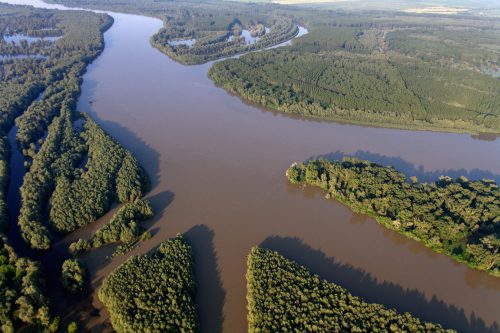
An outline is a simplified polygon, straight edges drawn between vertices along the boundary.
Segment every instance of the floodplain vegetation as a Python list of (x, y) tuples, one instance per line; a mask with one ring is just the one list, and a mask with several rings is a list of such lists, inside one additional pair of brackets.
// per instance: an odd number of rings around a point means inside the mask
[(238, 58), (215, 63), (209, 71), (210, 78), (218, 85), (230, 92), (266, 108), (292, 115), (372, 126), (459, 132), (500, 134), (500, 50), (495, 46), (500, 44), (500, 21), (494, 18), (464, 17), (437, 17), (430, 15), (391, 13), (353, 13), (317, 11), (315, 16), (306, 10), (290, 14), (309, 28), (309, 34), (295, 40), (292, 46), (248, 54)]
[[(163, 21), (163, 28), (151, 38), (151, 44), (173, 59), (184, 64), (199, 64), (229, 56), (262, 49), (282, 43), (296, 36), (298, 32), (297, 23), (288, 15), (284, 15), (278, 7), (274, 6), (243, 3), (212, 1), (189, 2), (176, 0), (167, 2), (145, 1), (139, 2), (131, 0), (102, 2), (98, 0), (52, 0), (53, 3), (60, 3), (71, 6), (97, 8), (123, 12), (134, 13), (157, 17)], [(245, 29), (252, 37), (256, 37), (255, 42), (251, 43), (245, 39), (242, 33)]]
[(474, 268), (485, 271), (495, 276), (500, 277), (500, 190), (497, 184), (491, 180), (471, 181), (464, 177), (453, 179), (449, 177), (440, 177), (437, 181), (430, 183), (419, 183), (415, 176), (410, 179), (392, 167), (386, 167), (366, 161), (353, 158), (346, 158), (342, 161), (329, 161), (325, 159), (312, 160), (307, 163), (294, 164), (286, 171), (286, 175), (291, 183), (315, 186), (325, 191), (327, 198), (334, 198), (349, 206), (354, 212), (371, 215), (382, 225), (418, 241), (437, 252), (445, 254)]
[(181, 235), (162, 243), (157, 250), (149, 254), (134, 256), (130, 258), (105, 278), (99, 291), (99, 298), (109, 311), (111, 322), (115, 331), (119, 333), (132, 332), (197, 332), (199, 328), (197, 320), (194, 299), (196, 291), (193, 269), (193, 260), (190, 247)]
[(380, 304), (368, 303), (358, 297), (352, 296), (346, 289), (322, 279), (316, 275), (312, 274), (305, 268), (275, 252), (270, 250), (254, 247), (247, 259), (247, 296), (249, 333), (278, 332), (367, 332), (445, 332), (450, 333), (456, 331), (444, 329), (441, 325), (429, 322), (424, 322), (408, 313), (401, 314)]
[[(209, 73), (214, 82), (244, 98), (276, 110), (309, 117), (382, 126), (467, 132), (500, 133), (500, 90), (498, 69), (500, 61), (498, 19), (466, 16), (440, 18), (430, 15), (372, 12), (360, 14), (253, 4), (225, 4), (211, 0), (201, 2), (112, 0), (58, 0), (53, 2), (160, 17), (165, 26), (151, 38), (151, 44), (181, 63), (196, 64), (273, 46), (296, 36), (299, 23), (311, 31), (289, 47), (259, 52), (214, 64)], [(19, 149), (25, 158), (26, 173), (21, 188), (21, 208), (18, 222), (22, 238), (35, 250), (49, 250), (54, 239), (89, 224), (105, 214), (114, 203), (123, 204), (109, 222), (88, 239), (78, 239), (68, 250), (74, 255), (112, 243), (121, 243), (116, 253), (127, 252), (145, 233), (140, 223), (152, 216), (151, 205), (142, 198), (149, 188), (148, 177), (133, 155), (107, 134), (91, 117), (77, 112), (76, 104), (86, 66), (104, 50), (103, 32), (113, 24), (111, 16), (86, 12), (41, 10), (0, 4), (0, 175), (0, 226), (4, 232), (9, 226), (5, 193), (10, 173), (8, 161), (11, 149)], [(428, 185), (408, 180), (394, 169), (352, 159), (341, 162), (316, 161), (293, 165), (286, 174), (292, 183), (317, 186), (355, 210), (373, 216), (381, 223), (477, 269), (500, 276), (499, 190), (495, 182), (442, 178)], [(446, 331), (439, 324), (427, 323), (376, 304), (367, 304), (338, 286), (322, 280), (275, 252), (254, 248), (248, 259), (249, 328), (250, 332), (297, 331), (325, 332), (346, 330), (362, 332), (391, 331)], [(153, 253), (131, 257), (104, 280), (98, 296), (109, 311), (116, 332), (178, 331), (193, 332), (199, 331), (194, 303), (195, 288), (191, 250), (181, 235), (165, 242)], [(28, 324), (43, 332), (56, 332), (60, 322), (50, 312), (41, 266), (31, 259), (18, 257), (4, 235), (0, 235), (0, 318), (2, 331), (13, 332)], [(63, 262), (61, 282), (69, 292), (81, 292), (85, 285), (85, 267), (75, 258)], [(9, 147), (6, 134), (16, 129), (17, 147)], [(31, 37), (17, 43), (4, 40), (17, 34)], [(257, 42), (249, 44), (243, 36), (246, 29)], [(71, 323), (67, 331), (77, 331), (77, 323)]]
[[(76, 107), (81, 88), (82, 78), (87, 66), (104, 50), (103, 32), (112, 25), (113, 19), (109, 15), (75, 11), (56, 11), (0, 4), (0, 105), (0, 299), (0, 323), (2, 332), (13, 332), (25, 327), (40, 332), (55, 332), (60, 329), (59, 318), (51, 313), (49, 300), (45, 295), (44, 273), (40, 264), (32, 259), (18, 256), (7, 238), (7, 231), (18, 224), (20, 233), (27, 245), (36, 250), (48, 250), (54, 239), (92, 222), (107, 212), (113, 202), (131, 204), (139, 201), (150, 185), (148, 177), (133, 155), (108, 135), (90, 116), (77, 112)], [(85, 268), (77, 260), (66, 260), (61, 268), (61, 283), (71, 293), (82, 291), (85, 284)], [(21, 191), (21, 207), (18, 220), (7, 215), (6, 191), (11, 173), (25, 173)], [(26, 170), (11, 170), (9, 162), (12, 149), (19, 149), (24, 158)], [(11, 146), (6, 136), (14, 130), (16, 146)], [(76, 331), (77, 325), (73, 323), (67, 331)]]

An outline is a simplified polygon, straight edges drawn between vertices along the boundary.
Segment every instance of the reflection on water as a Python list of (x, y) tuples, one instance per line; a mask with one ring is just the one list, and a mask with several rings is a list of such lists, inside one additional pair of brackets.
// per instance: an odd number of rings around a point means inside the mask
[[(260, 40), (261, 38), (261, 36), (252, 36), (252, 32), (246, 29), (244, 29), (241, 31), (241, 35), (237, 37), (243, 37), (245, 44), (253, 44)], [(228, 39), (229, 42), (233, 41), (235, 37), (234, 35), (230, 35)], [(269, 28), (265, 27), (265, 34), (267, 34), (270, 30)]]
[(61, 36), (57, 36), (37, 37), (33, 37), (20, 34), (14, 34), (12, 35), (8, 35), (3, 37), (4, 40), (8, 43), (13, 43), (17, 45), (21, 44), (21, 41), (25, 40), (28, 44), (31, 44), (37, 41), (48, 41), (53, 42), (61, 38)]
[(23, 54), (13, 55), (4, 55), (0, 54), (0, 60), (20, 59), (26, 59), (30, 58), (37, 59), (49, 59), (47, 58), (49, 57), (38, 54), (33, 54), (27, 55)]
[(205, 225), (197, 225), (186, 231), (184, 235), (187, 241), (191, 244), (193, 255), (196, 259), (194, 263), (197, 289), (196, 302), (196, 306), (200, 323), (200, 328), (201, 332), (221, 332), (224, 318), (223, 311), (223, 307), (225, 303), (225, 291), (220, 278), (220, 271), (217, 261), (217, 255), (214, 246), (214, 231)]
[(178, 40), (173, 40), (168, 42), (169, 44), (173, 46), (182, 45), (186, 45), (187, 47), (191, 47), (195, 44), (196, 40), (197, 39), (182, 39)]
[[(276, 246), (288, 256), (366, 299), (414, 312), (424, 319), (437, 321), (465, 332), (499, 331), (498, 327), (486, 328), (500, 321), (500, 280), (461, 265), (379, 225), (372, 219), (354, 214), (345, 206), (333, 200), (325, 200), (322, 192), (289, 185), (284, 175), (286, 168), (293, 162), (333, 152), (350, 155), (360, 154), (372, 158), (390, 157), (384, 161), (429, 173), (461, 169), (470, 174), (475, 170), (494, 175), (500, 175), (500, 142), (474, 140), (469, 135), (374, 128), (297, 119), (258, 109), (214, 86), (207, 76), (210, 64), (182, 67), (149, 45), (149, 37), (161, 29), (161, 20), (114, 13), (115, 25), (105, 34), (106, 50), (89, 68), (85, 76), (78, 108), (91, 114), (104, 128), (135, 154), (151, 176), (153, 189), (149, 195), (156, 213), (154, 220), (147, 224), (154, 236), (130, 254), (146, 253), (166, 239), (180, 233), (186, 233), (195, 253), (197, 277), (200, 286), (197, 302), (199, 308), (206, 310), (213, 298), (214, 309), (200, 313), (202, 325), (207, 331), (246, 332), (246, 255), (254, 245)], [(95, 289), (91, 297), (77, 304), (80, 308), (71, 315), (83, 318), (85, 327), (98, 332), (107, 330), (107, 312), (97, 300)], [(93, 281), (92, 288), (98, 288), (103, 277), (127, 259), (125, 255), (109, 261), (102, 261), (103, 254), (96, 251), (84, 257)], [(72, 238), (87, 235), (110, 217), (106, 217), (62, 240), (53, 251), (64, 251)], [(52, 252), (42, 259), (50, 266), (49, 258), (60, 252)]]
[[(15, 125), (9, 132), (7, 137), (11, 149), (10, 162), (10, 174), (9, 185), (7, 189), (7, 200), (9, 216), (11, 220), (16, 221), (19, 214), (21, 196), (20, 193), (20, 188), (26, 170), (24, 166), (24, 157), (18, 149), (16, 140), (17, 130), (18, 130)], [(13, 224), (9, 226), (9, 232), (8, 236), (10, 241), (17, 244), (23, 242), (21, 238), (18, 225), (13, 223)]]

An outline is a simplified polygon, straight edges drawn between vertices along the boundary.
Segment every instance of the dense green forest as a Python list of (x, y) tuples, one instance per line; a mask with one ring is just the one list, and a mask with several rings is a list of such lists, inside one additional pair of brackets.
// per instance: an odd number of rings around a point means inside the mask
[[(80, 92), (81, 79), (86, 67), (104, 48), (103, 33), (112, 23), (112, 19), (107, 15), (73, 11), (63, 12), (2, 5), (0, 24), (3, 34), (19, 34), (27, 36), (61, 35), (56, 41), (8, 43), (2, 38), (0, 45), (0, 53), (14, 56), (1, 61), (3, 73), (0, 87), (3, 107), (0, 127), (6, 131), (13, 125), (14, 118), (18, 128), (17, 137), (19, 148), (27, 158), (26, 163), (28, 170), (21, 189), (22, 203), (19, 221), (23, 237), (34, 249), (48, 249), (54, 232), (65, 233), (92, 222), (106, 212), (113, 201), (127, 202), (134, 201), (143, 195), (148, 186), (147, 177), (133, 156), (111, 138), (89, 117), (76, 113), (76, 102)], [(17, 58), (18, 55), (42, 55), (41, 58)], [(77, 121), (83, 123), (83, 130), (74, 125)]]
[(276, 252), (255, 247), (247, 258), (247, 292), (249, 333), (264, 332), (440, 332), (455, 332), (451, 330), (445, 330), (438, 324), (422, 321), (408, 313), (400, 314), (379, 304), (370, 304), (357, 297), (352, 296), (349, 292), (337, 285), (326, 281), (311, 273), (305, 268), (285, 258)]
[[(103, 32), (114, 23), (109, 15), (74, 11), (55, 11), (0, 4), (0, 134), (0, 232), (6, 232), (9, 227), (5, 195), (10, 173), (9, 161), (11, 149), (19, 149), (25, 157), (26, 172), (21, 189), (21, 209), (18, 222), (22, 236), (33, 249), (48, 249), (54, 237), (90, 223), (107, 212), (114, 201), (142, 207), (141, 213), (151, 215), (150, 204), (137, 204), (149, 186), (148, 177), (133, 155), (108, 135), (87, 115), (78, 113), (76, 107), (83, 75), (88, 64), (104, 50)], [(13, 332), (28, 324), (37, 332), (56, 332), (59, 328), (59, 318), (51, 316), (48, 299), (44, 294), (44, 276), (41, 264), (28, 258), (18, 257), (5, 236), (0, 233), (0, 255), (1, 331)], [(85, 268), (77, 261), (72, 259), (63, 262), (61, 282), (69, 292), (80, 292), (85, 282)], [(10, 147), (6, 136), (15, 124), (17, 128), (17, 147)], [(22, 37), (58, 37), (54, 39), (28, 41)], [(7, 42), (8, 36), (21, 36), (19, 42)], [(67, 331), (76, 331), (77, 327), (73, 322)], [(129, 226), (135, 221), (128, 221), (129, 232), (136, 232)], [(11, 170), (20, 173), (24, 170)]]
[(453, 179), (444, 176), (434, 183), (419, 183), (416, 178), (407, 179), (406, 176), (391, 167), (385, 167), (366, 161), (346, 157), (343, 161), (332, 162), (322, 159), (299, 164), (295, 163), (287, 170), (286, 175), (291, 183), (317, 186), (326, 191), (327, 198), (334, 198), (344, 203), (356, 212), (372, 215), (381, 224), (420, 242), (438, 252), (446, 254), (477, 269), (483, 270), (495, 276), (500, 276), (500, 191), (498, 185), (492, 180), (471, 181), (464, 177)]
[(18, 257), (13, 249), (7, 242), (6, 237), (0, 234), (0, 330), (7, 333), (14, 332), (16, 328), (24, 324), (30, 324), (38, 327), (39, 331), (55, 332), (58, 326), (58, 321), (51, 316), (48, 301), (43, 292), (45, 283), (41, 267), (38, 263), (27, 258)]
[[(147, 190), (148, 178), (133, 156), (111, 138), (89, 117), (76, 113), (76, 104), (80, 91), (81, 79), (86, 67), (104, 48), (102, 33), (113, 23), (109, 16), (83, 12), (64, 12), (5, 6), (5, 13), (0, 21), (3, 31), (30, 36), (37, 35), (37, 30), (63, 34), (61, 38), (51, 43), (20, 43), (25, 47), (20, 49), (14, 44), (0, 43), (0, 51), (8, 50), (8, 54), (42, 54), (45, 58), (38, 59), (10, 59), (2, 63), (5, 72), (2, 83), (9, 89), (0, 95), (13, 99), (4, 101), (6, 107), (3, 113), (4, 128), (9, 128), (17, 115), (15, 122), (18, 128), (17, 137), (19, 148), (27, 158), (26, 163), (28, 169), (21, 188), (22, 205), (19, 220), (23, 238), (35, 249), (49, 249), (54, 232), (66, 233), (90, 223), (105, 213), (114, 201), (125, 202), (137, 200)], [(27, 92), (21, 94), (17, 100), (7, 94), (12, 89), (27, 88)], [(82, 129), (75, 125), (77, 121), (84, 124)]]
[(408, 15), (405, 20), (392, 14), (341, 15), (330, 13), (327, 17), (319, 13), (316, 21), (308, 20), (309, 34), (296, 40), (293, 46), (249, 54), (239, 58), (215, 63), (208, 73), (214, 82), (230, 92), (268, 108), (290, 114), (316, 118), (388, 127), (440, 130), (462, 132), (483, 132), (500, 133), (500, 50), (495, 46), (500, 44), (500, 21), (491, 19), (490, 26), (485, 26), (483, 20), (458, 18), (436, 19), (432, 22), (424, 16)]
[(112, 325), (116, 332), (197, 332), (198, 328), (194, 303), (195, 287), (193, 272), (193, 263), (190, 247), (180, 235), (175, 238), (168, 240), (161, 244), (157, 250), (150, 254), (133, 256), (120, 266), (105, 279), (99, 292), (99, 298), (109, 311)]
[[(209, 72), (212, 79), (227, 90), (272, 109), (304, 116), (381, 126), (500, 133), (499, 37), (500, 25), (497, 19), (460, 16), (438, 19), (434, 16), (381, 12), (350, 13), (242, 3), (229, 5), (218, 1), (149, 0), (53, 0), (60, 3), (160, 17), (165, 26), (151, 38), (151, 44), (181, 64), (195, 64), (273, 46), (296, 35), (298, 25), (308, 26), (310, 33), (289, 47), (255, 53), (215, 64)], [(26, 173), (20, 190), (21, 206), (18, 222), (22, 238), (34, 250), (48, 250), (57, 239), (102, 217), (114, 205), (119, 207), (111, 219), (86, 239), (80, 238), (69, 246), (69, 253), (75, 257), (98, 247), (119, 243), (113, 256), (127, 252), (150, 235), (141, 224), (153, 216), (151, 204), (143, 198), (150, 186), (148, 177), (136, 158), (102, 129), (89, 115), (79, 113), (76, 108), (85, 69), (104, 50), (103, 32), (112, 25), (112, 18), (103, 14), (44, 10), (0, 5), (0, 31), (4, 38), (13, 35), (61, 37), (56, 40), (12, 43), (0, 40), (0, 232), (9, 228), (5, 195), (9, 179), (10, 150), (19, 149), (25, 158)], [(390, 168), (348, 158), (342, 162), (316, 161), (294, 165), (286, 172), (290, 183), (316, 185), (357, 212), (369, 214), (386, 226), (473, 267), (500, 277), (500, 199), (498, 186), (493, 181), (441, 178), (432, 184), (422, 184)], [(248, 259), (249, 332), (411, 331), (445, 332), (439, 324), (425, 323), (407, 313), (401, 314), (377, 304), (368, 304), (271, 251), (254, 248)], [(181, 235), (162, 244), (155, 252), (132, 257), (104, 279), (98, 296), (110, 313), (111, 322), (116, 332), (199, 331), (194, 301), (196, 289), (191, 249)], [(56, 332), (60, 320), (51, 314), (45, 293), (42, 265), (30, 259), (18, 257), (6, 238), (0, 233), (0, 267), (1, 331), (14, 332), (27, 325), (40, 332)], [(83, 258), (66, 260), (58, 270), (60, 282), (68, 293), (84, 292), (87, 281)], [(18, 147), (9, 147), (6, 134), (16, 126)], [(245, 41), (244, 30), (259, 40), (251, 45)], [(71, 323), (67, 332), (78, 331), (77, 323)], [(68, 254), (55, 254), (62, 261)], [(194, 40), (192, 47), (181, 41)]]
[(21, 189), (22, 204), (19, 219), (23, 237), (33, 248), (46, 249), (50, 246), (52, 234), (49, 229), (62, 233), (71, 232), (77, 228), (89, 224), (107, 212), (114, 201), (131, 202), (139, 199), (148, 188), (148, 180), (146, 174), (133, 156), (110, 137), (88, 116), (82, 115), (85, 122), (83, 130), (79, 131), (73, 128), (71, 116), (63, 110), (63, 114), (55, 118), (49, 128), (47, 137), (33, 160), (32, 166), (26, 174)]
[[(74, 75), (83, 73), (83, 65), (94, 59), (103, 48), (102, 32), (112, 24), (111, 17), (103, 15), (54, 12), (23, 7), (0, 4), (0, 53), (1, 57), (0, 66), (0, 232), (6, 232), (9, 226), (5, 198), (5, 194), (10, 172), (9, 163), (11, 149), (18, 148), (9, 146), (6, 136), (17, 120), (20, 133), (27, 133), (26, 137), (22, 135), (18, 137), (19, 147), (25, 152), (24, 147), (35, 147), (52, 117), (63, 107), (73, 107), (77, 104), (74, 99), (79, 92), (79, 78), (74, 79)], [(28, 258), (18, 256), (8, 242), (7, 237), (0, 233), (0, 255), (1, 331), (12, 332), (23, 326), (30, 325), (38, 332), (54, 332), (58, 329), (59, 319), (51, 315), (48, 298), (44, 295), (45, 287), (42, 268), (39, 263)], [(62, 36), (55, 42), (45, 40), (29, 43), (22, 39), (20, 43), (7, 43), (4, 38), (9, 35), (21, 35), (33, 37), (50, 36)], [(32, 104), (44, 99), (50, 101), (35, 110)], [(20, 116), (30, 114), (29, 119)], [(23, 170), (13, 170), (18, 173)]]
[[(95, 8), (132, 13), (138, 13), (159, 18), (163, 21), (164, 26), (158, 33), (151, 37), (151, 44), (173, 59), (184, 64), (198, 64), (228, 56), (261, 49), (275, 45), (290, 39), (298, 33), (298, 28), (292, 17), (283, 13), (277, 6), (265, 5), (256, 6), (252, 4), (238, 3), (225, 3), (218, 1), (211, 1), (189, 2), (176, 0), (167, 2), (157, 1), (111, 1), (104, 3), (98, 0), (53, 0), (49, 2), (74, 6)], [(247, 30), (254, 37), (259, 37), (255, 43), (249, 43), (242, 35), (242, 30)], [(194, 45), (189, 45), (181, 41), (193, 41)]]

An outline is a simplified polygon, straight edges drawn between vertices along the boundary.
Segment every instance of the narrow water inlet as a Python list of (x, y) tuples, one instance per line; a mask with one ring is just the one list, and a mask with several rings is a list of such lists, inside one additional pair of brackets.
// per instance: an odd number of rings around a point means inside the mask
[(21, 255), (27, 252), (27, 247), (22, 238), (21, 237), (19, 228), (17, 221), (19, 214), (21, 203), (20, 187), (21, 187), (26, 170), (24, 163), (25, 159), (21, 152), (19, 151), (16, 139), (17, 127), (14, 125), (8, 133), (7, 137), (11, 152), (10, 159), (10, 174), (6, 200), (8, 209), (10, 225), (9, 226), (8, 238), (9, 240), (15, 248), (17, 253)]

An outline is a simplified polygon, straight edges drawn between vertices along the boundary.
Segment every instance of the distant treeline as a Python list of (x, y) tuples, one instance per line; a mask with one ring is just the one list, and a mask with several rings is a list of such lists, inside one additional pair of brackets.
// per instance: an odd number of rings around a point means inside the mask
[[(18, 34), (33, 37), (60, 36), (56, 41), (44, 41), (9, 43), (0, 37), (0, 158), (0, 232), (5, 232), (9, 225), (5, 193), (11, 171), (9, 166), (10, 150), (18, 148), (23, 153), (27, 170), (21, 189), (21, 210), (18, 223), (23, 237), (33, 249), (47, 249), (56, 233), (66, 233), (91, 222), (106, 213), (112, 202), (136, 203), (149, 188), (149, 180), (135, 158), (101, 129), (91, 118), (76, 111), (76, 104), (86, 66), (99, 55), (104, 48), (103, 32), (114, 22), (108, 15), (74, 11), (56, 11), (0, 4), (0, 32), (3, 36)], [(59, 319), (50, 313), (48, 300), (44, 295), (44, 281), (42, 267), (32, 259), (18, 257), (5, 236), (0, 233), (0, 295), (1, 300), (0, 323), (2, 332), (13, 332), (26, 325), (39, 332), (56, 332), (59, 328)], [(69, 292), (81, 291), (84, 285), (85, 269), (78, 261), (70, 260), (63, 264), (61, 282)], [(6, 136), (16, 123), (18, 147), (10, 147)]]
[[(217, 59), (260, 49), (275, 45), (290, 39), (298, 33), (298, 26), (289, 13), (282, 12), (281, 7), (273, 5), (260, 5), (240, 3), (227, 3), (216, 1), (189, 2), (176, 0), (167, 2), (147, 1), (136, 2), (131, 0), (119, 1), (108, 1), (104, 3), (98, 0), (52, 0), (51, 2), (72, 6), (96, 8), (131, 13), (137, 13), (157, 17), (163, 21), (164, 26), (158, 33), (151, 37), (151, 44), (173, 59), (184, 64), (198, 64)], [(247, 44), (241, 33), (243, 29), (249, 30), (251, 35), (260, 38), (255, 43)], [(194, 45), (177, 44), (171, 43), (175, 41), (195, 39)], [(267, 33), (265, 27), (269, 29)]]
[(474, 268), (485, 271), (495, 276), (500, 276), (500, 191), (498, 185), (492, 180), (471, 181), (464, 177), (453, 179), (444, 176), (434, 183), (419, 183), (416, 178), (408, 179), (401, 173), (390, 167), (385, 167), (366, 161), (351, 158), (347, 158), (340, 162), (333, 162), (322, 159), (299, 164), (294, 164), (287, 170), (286, 175), (291, 183), (317, 186), (325, 190), (328, 198), (334, 198), (346, 204), (356, 212), (371, 215), (382, 225), (421, 242), (437, 252), (444, 253), (458, 261), (463, 262)]
[[(226, 26), (226, 30), (214, 31), (205, 31), (203, 27), (198, 26), (199, 22), (196, 17), (193, 21), (196, 25), (188, 30), (183, 30), (180, 34), (177, 30), (179, 25), (183, 26), (187, 24), (186, 22), (168, 21), (165, 28), (151, 38), (151, 43), (160, 50), (172, 58), (184, 64), (198, 64), (217, 59), (256, 50), (275, 45), (290, 39), (298, 33), (298, 27), (293, 23), (292, 19), (285, 17), (264, 17), (260, 20), (256, 18), (255, 21), (260, 22), (260, 26), (266, 25), (269, 26), (270, 32), (266, 34), (261, 33), (262, 38), (252, 44), (246, 44), (244, 39), (234, 35), (234, 30), (243, 28), (254, 29), (252, 26), (242, 26), (238, 17), (234, 17), (233, 21)], [(195, 44), (191, 47), (184, 45), (171, 45), (169, 42), (176, 39), (187, 39), (190, 38), (196, 39)], [(230, 41), (230, 36), (236, 37)]]
[(433, 18), (424, 15), (402, 16), (392, 13), (374, 13), (354, 14), (317, 12), (313, 19), (310, 12), (304, 11), (298, 18), (307, 23), (310, 33), (294, 41), (293, 46), (249, 54), (239, 58), (215, 63), (208, 73), (214, 82), (232, 93), (270, 109), (301, 116), (386, 127), (438, 130), (475, 133), (479, 132), (500, 133), (500, 51), (494, 46), (500, 44), (500, 24), (493, 19)]
[[(481, 132), (500, 133), (500, 50), (496, 47), (500, 42), (500, 22), (492, 17), (455, 16), (437, 17), (433, 15), (375, 11), (353, 12), (319, 10), (260, 3), (222, 3), (218, 1), (188, 2), (177, 0), (165, 2), (124, 0), (114, 0), (103, 3), (98, 0), (51, 0), (56, 3), (143, 14), (163, 19), (164, 27), (150, 39), (152, 44), (175, 60), (187, 64), (196, 64), (275, 45), (296, 35), (298, 23), (307, 27), (310, 33), (294, 42), (293, 46), (261, 52), (255, 52), (238, 59), (232, 59), (216, 64), (211, 68), (210, 77), (227, 90), (255, 103), (286, 113), (309, 117), (371, 125), (375, 126), (477, 133)], [(262, 37), (254, 44), (246, 44), (240, 36), (242, 28)], [(194, 45), (179, 44), (173, 45), (173, 41), (195, 39)], [(262, 26), (270, 28), (269, 32), (262, 35)]]

